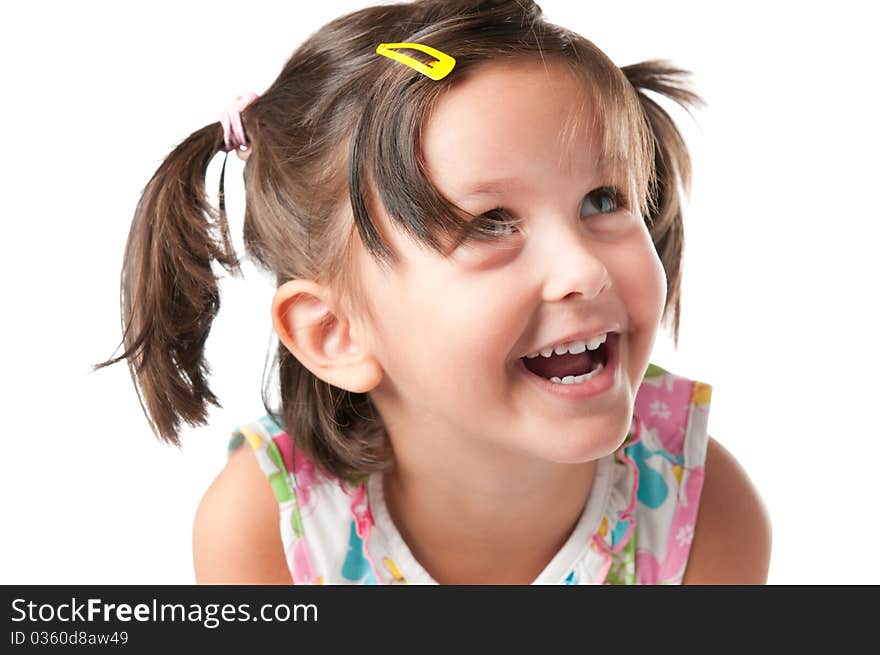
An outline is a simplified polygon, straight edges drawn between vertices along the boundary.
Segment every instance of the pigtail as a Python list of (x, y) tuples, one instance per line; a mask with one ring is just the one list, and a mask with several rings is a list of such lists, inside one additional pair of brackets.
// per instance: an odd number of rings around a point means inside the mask
[(168, 155), (144, 189), (135, 211), (124, 255), (120, 295), (124, 353), (94, 366), (96, 370), (126, 358), (143, 409), (153, 431), (163, 440), (179, 446), (178, 432), (182, 420), (194, 426), (206, 424), (208, 403), (220, 406), (205, 380), (210, 371), (204, 356), (205, 342), (220, 305), (218, 282), (211, 265), (215, 261), (234, 274), (242, 273), (230, 241), (223, 194), (223, 173), (220, 182), (220, 211), (213, 209), (205, 196), (205, 176), (209, 164), (217, 152), (225, 148), (221, 123), (214, 123), (191, 134)]
[(688, 71), (673, 68), (667, 62), (654, 60), (627, 66), (621, 69), (636, 91), (654, 140), (654, 173), (649, 183), (648, 196), (648, 214), (646, 218), (654, 245), (663, 264), (667, 279), (667, 303), (664, 317), (672, 307), (671, 319), (674, 341), (677, 348), (680, 314), (680, 300), (682, 269), (681, 265), (684, 246), (683, 211), (691, 182), (691, 158), (684, 140), (668, 113), (643, 91), (651, 91), (665, 96), (675, 101), (691, 114), (691, 107), (706, 105), (704, 101), (687, 87)]

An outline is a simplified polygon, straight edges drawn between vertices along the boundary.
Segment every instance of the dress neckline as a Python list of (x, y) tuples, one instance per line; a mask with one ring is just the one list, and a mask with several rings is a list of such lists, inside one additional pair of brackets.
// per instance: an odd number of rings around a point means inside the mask
[[(592, 538), (600, 529), (600, 523), (609, 510), (614, 470), (614, 452), (597, 460), (591, 488), (583, 510), (571, 534), (547, 565), (531, 584), (536, 585), (565, 583), (566, 577), (578, 563), (590, 554)], [(390, 558), (391, 564), (408, 583), (432, 585), (438, 584), (415, 558), (390, 516), (385, 502), (384, 491), (384, 474), (378, 473), (369, 476), (367, 483), (367, 499), (376, 529), (371, 536), (383, 559)]]

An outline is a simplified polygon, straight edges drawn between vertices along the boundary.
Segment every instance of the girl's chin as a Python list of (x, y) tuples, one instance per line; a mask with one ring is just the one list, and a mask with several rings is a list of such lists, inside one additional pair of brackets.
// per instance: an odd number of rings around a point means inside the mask
[[(580, 464), (599, 459), (617, 451), (624, 442), (632, 426), (632, 411), (625, 411), (600, 417), (596, 416), (568, 421), (565, 429), (542, 427), (535, 427), (535, 433), (544, 434), (539, 443), (533, 442), (525, 444), (525, 448), (535, 458), (559, 464)], [(555, 437), (547, 436), (548, 431), (556, 432)]]

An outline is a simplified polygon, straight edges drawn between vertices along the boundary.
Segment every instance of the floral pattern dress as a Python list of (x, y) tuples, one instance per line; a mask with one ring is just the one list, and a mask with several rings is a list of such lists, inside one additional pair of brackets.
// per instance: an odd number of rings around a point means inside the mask
[[(620, 449), (598, 460), (591, 493), (571, 536), (532, 584), (680, 584), (684, 575), (698, 513), (708, 439), (707, 425), (712, 386), (678, 376), (651, 363), (637, 393), (631, 428)], [(326, 476), (296, 447), (287, 433), (268, 415), (235, 430), (229, 445), (230, 452), (247, 442), (253, 450), (280, 506), (280, 538), (294, 584), (437, 584), (413, 556), (388, 514), (384, 501), (381, 474), (346, 480)]]

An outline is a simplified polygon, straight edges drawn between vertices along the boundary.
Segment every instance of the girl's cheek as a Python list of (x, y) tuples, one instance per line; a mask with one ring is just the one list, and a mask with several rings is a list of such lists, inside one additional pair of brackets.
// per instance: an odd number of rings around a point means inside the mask
[(666, 300), (667, 289), (665, 270), (646, 229), (644, 234), (639, 234), (622, 248), (615, 259), (616, 276), (621, 293), (632, 318), (644, 325), (658, 323)]
[(654, 295), (659, 301), (661, 307), (665, 304), (667, 292), (666, 274), (661, 260), (651, 242), (648, 252), (648, 261), (653, 275), (651, 276), (655, 282)]

